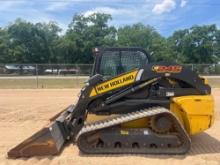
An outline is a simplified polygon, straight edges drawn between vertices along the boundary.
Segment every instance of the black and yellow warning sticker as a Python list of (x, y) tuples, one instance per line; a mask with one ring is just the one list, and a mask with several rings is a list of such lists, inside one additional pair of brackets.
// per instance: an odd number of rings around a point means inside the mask
[(107, 81), (102, 83), (98, 85), (93, 88), (90, 94), (90, 97), (96, 96), (98, 94), (102, 94), (109, 91), (125, 86), (130, 84), (134, 82), (135, 82), (136, 77), (138, 72), (138, 70), (133, 70), (135, 71), (132, 71), (128, 73), (124, 74), (120, 76)]

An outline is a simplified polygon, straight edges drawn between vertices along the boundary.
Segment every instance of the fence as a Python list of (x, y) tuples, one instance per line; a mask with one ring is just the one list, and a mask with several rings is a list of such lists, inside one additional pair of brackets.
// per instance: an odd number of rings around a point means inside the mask
[(91, 72), (92, 68), (92, 64), (1, 64), (0, 67), (0, 76), (29, 76), (38, 75), (43, 76), (47, 75), (52, 76), (63, 76), (67, 75), (84, 76), (88, 76)]
[[(92, 64), (0, 64), (0, 88), (68, 88), (81, 87), (88, 78), (92, 70)], [(189, 68), (194, 71), (201, 75), (220, 75), (220, 64), (184, 64), (185, 67)]]
[[(0, 64), (0, 77), (25, 76), (89, 76), (92, 70), (92, 64)], [(183, 66), (187, 67), (201, 75), (220, 75), (220, 64), (183, 64)]]
[(220, 75), (220, 64), (183, 64), (183, 66), (184, 66), (191, 69), (193, 71), (194, 71), (199, 74), (202, 75), (208, 76), (213, 75)]

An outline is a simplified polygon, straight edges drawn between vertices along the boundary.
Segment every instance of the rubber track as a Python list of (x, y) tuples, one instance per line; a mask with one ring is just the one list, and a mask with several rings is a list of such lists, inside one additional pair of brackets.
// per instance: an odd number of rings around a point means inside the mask
[[(187, 133), (182, 125), (175, 115), (167, 109), (163, 107), (154, 107), (146, 109), (126, 114), (121, 115), (113, 118), (95, 122), (84, 126), (79, 133), (76, 138), (76, 141), (79, 148), (82, 152), (90, 154), (144, 154), (183, 154), (189, 151), (189, 150), (191, 146), (191, 141)], [(132, 148), (120, 148), (114, 149), (110, 148), (98, 148), (90, 147), (86, 142), (86, 137), (90, 135), (89, 134), (97, 132), (99, 130), (122, 124), (123, 123), (139, 119), (146, 117), (150, 117), (159, 114), (169, 114), (172, 119), (174, 123), (175, 129), (179, 134), (180, 142), (181, 140), (182, 144), (180, 147), (164, 148), (138, 148), (140, 149)]]

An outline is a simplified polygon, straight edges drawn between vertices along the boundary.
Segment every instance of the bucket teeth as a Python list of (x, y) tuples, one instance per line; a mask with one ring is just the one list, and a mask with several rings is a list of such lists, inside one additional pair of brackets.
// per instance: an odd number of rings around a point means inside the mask
[(58, 154), (62, 148), (63, 144), (64, 144), (65, 140), (62, 135), (61, 131), (59, 128), (57, 123), (55, 122), (49, 126), (42, 129), (24, 141), (15, 147), (11, 149), (8, 153), (8, 157), (10, 158), (27, 157), (36, 156), (53, 155)]

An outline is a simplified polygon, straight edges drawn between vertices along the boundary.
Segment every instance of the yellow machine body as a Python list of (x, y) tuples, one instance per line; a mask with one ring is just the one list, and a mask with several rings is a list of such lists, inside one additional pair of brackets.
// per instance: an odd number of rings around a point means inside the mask
[[(193, 135), (204, 131), (212, 126), (214, 119), (214, 100), (212, 96), (210, 95), (205, 95), (203, 96), (199, 95), (197, 96), (185, 96), (172, 98), (172, 102), (170, 106), (170, 110), (176, 115), (185, 128), (185, 129), (189, 135)], [(120, 126), (123, 128), (135, 128), (148, 127), (149, 122), (147, 118), (143, 118), (145, 119), (142, 119), (130, 122), (124, 123)], [(105, 119), (110, 117), (110, 116), (102, 116), (91, 114), (87, 116), (87, 123), (95, 122), (96, 121)], [(112, 115), (111, 116), (112, 117), (116, 115)]]
[(170, 110), (175, 113), (184, 126), (189, 135), (193, 135), (204, 131), (212, 126), (214, 119), (214, 100), (212, 96), (211, 95), (207, 95), (203, 96), (200, 95), (196, 96), (185, 96), (172, 98), (172, 102), (170, 106)]

